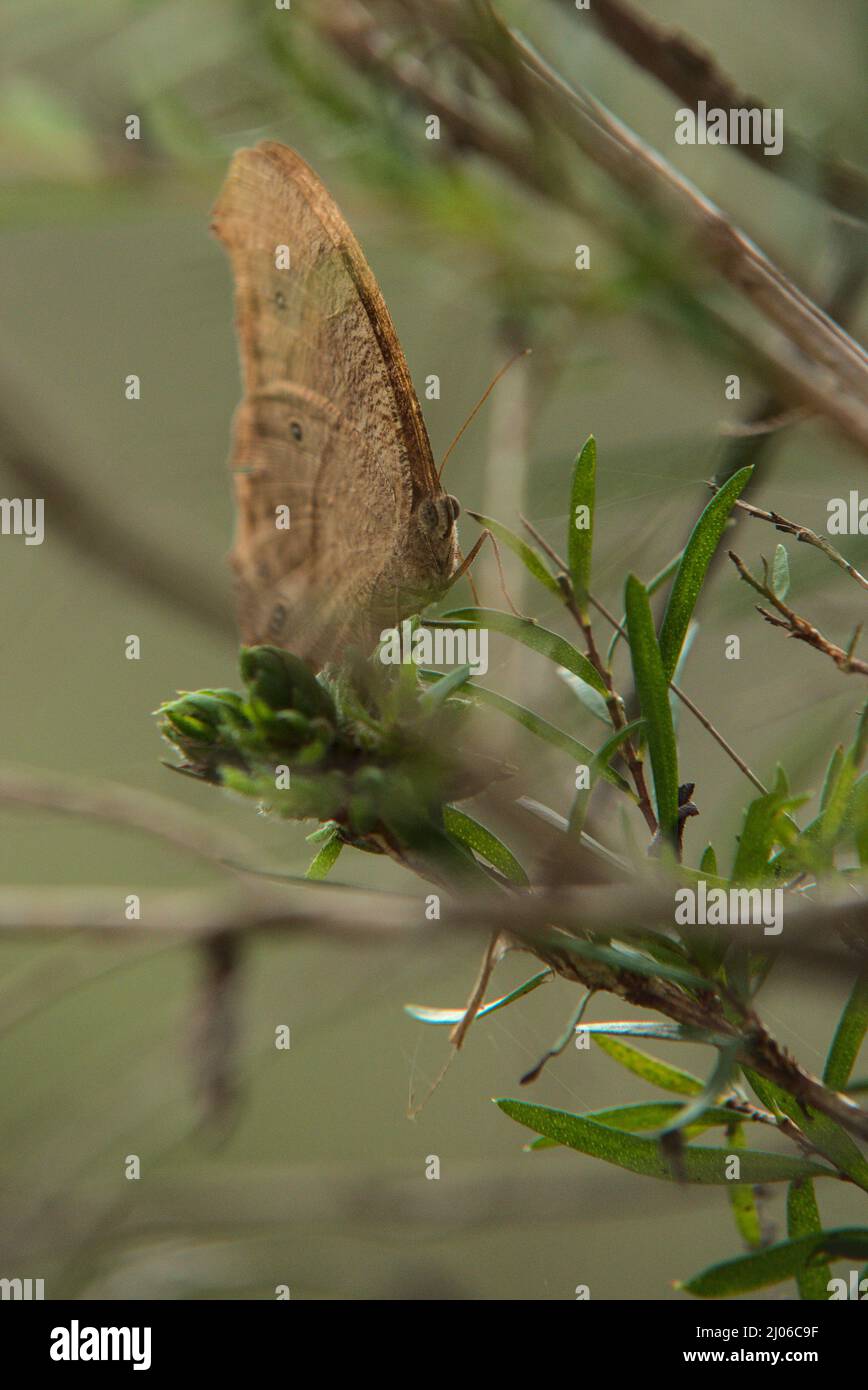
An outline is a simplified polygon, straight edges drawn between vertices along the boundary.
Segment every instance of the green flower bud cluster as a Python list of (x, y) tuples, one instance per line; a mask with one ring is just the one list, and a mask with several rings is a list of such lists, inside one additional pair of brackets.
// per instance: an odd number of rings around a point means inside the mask
[(277, 647), (261, 646), (241, 650), (240, 668), (245, 694), (226, 689), (208, 689), (184, 694), (158, 709), (162, 733), (184, 759), (180, 771), (254, 798), (281, 817), (334, 822), (343, 841), (378, 852), (396, 845), (422, 847), (443, 837), (443, 804), (479, 789), (491, 776), (468, 772), (467, 757), (460, 752), (457, 736), (466, 711), (459, 702), (435, 707), (425, 704), (424, 691), (397, 690), (394, 675), (381, 666), (316, 676), (303, 660)]
[(160, 707), (161, 731), (185, 758), (184, 770), (209, 780), (223, 782), (227, 768), (257, 772), (279, 765), (313, 767), (322, 763), (337, 736), (337, 716), (332, 699), (304, 662), (290, 653), (273, 647), (242, 648), (240, 665), (247, 695), (228, 689), (208, 689), (186, 693)]

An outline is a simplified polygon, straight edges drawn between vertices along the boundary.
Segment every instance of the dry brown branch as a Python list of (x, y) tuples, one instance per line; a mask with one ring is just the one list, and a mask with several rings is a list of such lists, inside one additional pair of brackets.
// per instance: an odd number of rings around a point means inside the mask
[(585, 92), (575, 90), (514, 31), (510, 32), (524, 67), (535, 77), (553, 111), (565, 119), (582, 148), (629, 192), (691, 227), (707, 260), (804, 354), (819, 369), (829, 372), (837, 390), (852, 403), (855, 418), (868, 428), (868, 353), (787, 277), (775, 264), (707, 198), (701, 194), (660, 155), (643, 144), (638, 137)]
[(772, 435), (810, 418), (810, 413), (802, 407), (796, 407), (791, 409), (772, 413), (764, 411), (761, 417), (734, 423), (722, 422), (719, 428), (722, 436), (735, 439), (746, 439)]
[[(724, 462), (715, 472), (715, 482), (720, 486), (744, 466), (759, 463), (763, 455), (785, 429), (810, 417), (812, 412), (804, 406), (787, 407), (787, 401), (773, 393), (766, 396), (743, 424), (727, 427), (731, 443)], [(868, 242), (861, 227), (848, 223), (842, 223), (832, 229), (837, 248), (836, 257), (838, 267), (830, 293), (823, 304), (828, 316), (847, 328), (856, 315), (868, 277)], [(781, 376), (784, 394), (799, 394), (798, 387), (784, 372)], [(803, 394), (810, 400), (813, 381), (807, 380)]]
[(767, 562), (763, 560), (766, 576), (763, 581), (758, 580), (747, 568), (738, 556), (731, 549), (728, 553), (742, 579), (774, 606), (781, 617), (776, 617), (761, 605), (756, 605), (757, 610), (769, 624), (785, 629), (790, 636), (805, 643), (830, 658), (843, 673), (856, 673), (868, 676), (868, 664), (852, 655), (861, 630), (857, 628), (847, 650), (831, 642), (812, 624), (797, 613), (775, 594), (768, 581)]
[(232, 931), (210, 936), (200, 949), (200, 978), (198, 1005), (194, 1021), (192, 1043), (204, 1118), (211, 1127), (218, 1126), (225, 1132), (233, 1116), (238, 1090), (235, 1068), (236, 1059), (238, 978), (240, 969), (240, 948), (237, 935)]
[[(716, 206), (588, 94), (572, 89), (515, 30), (493, 23), (484, 43), (467, 10), (442, 1), (426, 10), (426, 18), (495, 84), (503, 99), (534, 132), (543, 116), (572, 140), (623, 189), (666, 220), (674, 231), (687, 228), (704, 259), (752, 304), (785, 341), (752, 333), (747, 340), (751, 355), (758, 358), (780, 388), (832, 420), (864, 448), (868, 447), (868, 358), (862, 348), (787, 277)], [(525, 135), (509, 136), (481, 117), (477, 106), (445, 96), (420, 62), (396, 56), (397, 48), (359, 4), (345, 3), (322, 19), (322, 32), (357, 66), (386, 77), (445, 123), (457, 116), (456, 143), (479, 151), (505, 168), (522, 183), (572, 208), (577, 204), (570, 176), (538, 157), (538, 147)], [(720, 307), (713, 312), (731, 335), (745, 342), (745, 327)], [(619, 236), (618, 226), (606, 228)]]
[[(431, 941), (433, 932), (504, 932), (505, 912), (509, 942), (528, 951), (564, 977), (591, 989), (608, 991), (636, 1006), (652, 1009), (684, 1025), (742, 1040), (744, 1062), (825, 1114), (868, 1138), (868, 1115), (803, 1071), (775, 1042), (752, 1013), (731, 998), (721, 983), (710, 980), (699, 996), (691, 996), (679, 984), (640, 968), (625, 954), (623, 964), (599, 957), (588, 944), (588, 930), (628, 940), (654, 929), (672, 930), (673, 893), (650, 879), (637, 886), (544, 887), (511, 899), (507, 910), (502, 893), (466, 894), (446, 902), (441, 925), (425, 920), (423, 894), (402, 895), (296, 882), (272, 889), (260, 879), (246, 880), (243, 887), (219, 893), (151, 893), (143, 900), (140, 920), (126, 921), (123, 894), (117, 889), (0, 889), (0, 934), (85, 932), (108, 939), (143, 935), (206, 943), (231, 939), (233, 969), (236, 949), (248, 934), (265, 931), (314, 931), (351, 940)], [(78, 812), (141, 828), (222, 863), (227, 839), (219, 832), (205, 836), (196, 818), (175, 811), (174, 823), (166, 827), (166, 808), (160, 798), (146, 798), (144, 811), (137, 795), (77, 783), (60, 790), (47, 780), (6, 773), (0, 782), (0, 801)], [(855, 966), (868, 955), (868, 899), (807, 903), (791, 894), (785, 948), (852, 976)], [(225, 1092), (225, 1048), (220, 1045), (210, 1088)], [(222, 1008), (215, 1016), (221, 1039), (227, 1030)], [(763, 939), (764, 950), (781, 950), (776, 940)], [(553, 924), (582, 923), (579, 933)], [(849, 953), (831, 945), (837, 938), (846, 943)], [(220, 952), (220, 977), (225, 975), (224, 953)]]
[[(716, 64), (714, 57), (688, 36), (663, 27), (626, 0), (593, 0), (589, 14), (607, 37), (634, 62), (693, 108), (703, 99), (709, 108), (764, 108), (771, 104), (741, 90)], [(785, 149), (775, 158), (766, 158), (760, 146), (747, 144), (734, 147), (741, 156), (810, 193), (819, 196), (840, 211), (863, 220), (868, 219), (868, 181), (860, 170), (840, 159), (813, 149), (810, 144), (788, 126)], [(575, 18), (576, 12), (571, 0), (563, 0)]]
[[(156, 890), (143, 898), (141, 919), (126, 921), (121, 889), (69, 886), (54, 888), (0, 888), (0, 935), (17, 937), (32, 931), (37, 935), (91, 934), (99, 938), (204, 940), (235, 928), (240, 936), (262, 932), (315, 932), (357, 942), (434, 940), (434, 936), (488, 932), (508, 921), (509, 931), (534, 951), (533, 935), (549, 931), (553, 919), (581, 921), (582, 930), (613, 933), (624, 939), (673, 929), (673, 894), (647, 881), (638, 886), (605, 884), (540, 888), (505, 903), (502, 893), (464, 895), (445, 904), (442, 921), (436, 925), (424, 919), (425, 892), (408, 893), (363, 889), (332, 883), (312, 883), (301, 878), (288, 880), (279, 889), (248, 880), (234, 890)], [(763, 951), (825, 966), (852, 979), (860, 957), (868, 956), (868, 900), (851, 892), (849, 898), (809, 899), (795, 892), (787, 894), (787, 926), (780, 938), (762, 936)], [(723, 938), (744, 941), (745, 926), (715, 927)], [(566, 931), (558, 936), (559, 949), (567, 949), (571, 938)], [(547, 935), (538, 943), (544, 951), (553, 946), (554, 937)], [(839, 936), (856, 955), (848, 955), (835, 940)]]
[(18, 768), (0, 765), (0, 807), (30, 807), (64, 814), (81, 815), (137, 830), (170, 843), (179, 849), (225, 868), (242, 868), (255, 852), (250, 842), (243, 837), (223, 829), (212, 820), (184, 810), (170, 799), (106, 782), (51, 773), (37, 773), (30, 769)]
[[(525, 136), (505, 133), (493, 125), (484, 114), (483, 105), (464, 94), (460, 100), (432, 79), (428, 66), (405, 48), (397, 46), (360, 5), (343, 0), (338, 7), (322, 11), (317, 17), (317, 26), (338, 52), (355, 67), (371, 76), (381, 76), (431, 114), (437, 115), (455, 149), (475, 151), (505, 169), (521, 184), (547, 197), (565, 196), (565, 191), (536, 159), (533, 142)], [(569, 205), (577, 212), (588, 212), (577, 191), (569, 190)]]
[[(448, 904), (441, 925), (424, 921), (422, 897), (351, 891), (324, 884), (275, 893), (256, 886), (242, 894), (160, 893), (148, 895), (140, 922), (125, 922), (119, 890), (0, 890), (0, 934), (85, 932), (107, 937), (171, 934), (181, 940), (204, 940), (230, 932), (240, 941), (252, 932), (313, 930), (356, 941), (432, 939), (432, 929), (440, 934), (502, 928), (504, 919), (503, 895), (465, 898)], [(634, 1005), (659, 1012), (679, 1023), (743, 1041), (742, 1061), (808, 1104), (868, 1139), (868, 1115), (844, 1097), (829, 1091), (783, 1050), (750, 1012), (739, 1026), (731, 1021), (712, 983), (701, 1002), (666, 979), (590, 959), (583, 952), (586, 939), (549, 926), (550, 921), (578, 920), (586, 931), (618, 928), (618, 936), (647, 932), (654, 924), (671, 925), (672, 896), (645, 886), (639, 891), (609, 887), (545, 890), (509, 903), (509, 938), (564, 977), (591, 989), (607, 991)], [(835, 905), (799, 904), (789, 914), (785, 950), (799, 950), (817, 962), (834, 962), (852, 978), (855, 966), (830, 950), (831, 933), (840, 929), (863, 954), (868, 946), (868, 901), (860, 899)]]
[[(765, 521), (773, 525), (780, 532), (792, 535), (800, 542), (810, 545), (816, 548), (864, 588), (868, 589), (868, 580), (822, 536), (814, 532), (802, 524), (789, 520), (772, 510), (765, 510), (737, 498), (735, 506), (753, 518)], [(712, 491), (718, 491), (718, 485), (710, 480), (707, 484)]]

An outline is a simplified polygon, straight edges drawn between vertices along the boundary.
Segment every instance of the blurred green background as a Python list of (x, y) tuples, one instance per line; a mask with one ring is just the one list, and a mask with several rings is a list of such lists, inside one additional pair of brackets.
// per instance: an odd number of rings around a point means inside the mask
[[(123, 578), (48, 500), (43, 546), (2, 539), (4, 668), (2, 760), (57, 773), (89, 774), (161, 794), (246, 833), (258, 862), (301, 872), (311, 855), (302, 827), (273, 824), (242, 803), (169, 775), (151, 711), (177, 689), (237, 684), (227, 554), (233, 522), (226, 461), (230, 418), (239, 394), (228, 266), (208, 231), (209, 211), (234, 148), (272, 137), (297, 147), (334, 194), (363, 246), (398, 327), (438, 457), (513, 346), (532, 346), (464, 438), (445, 476), (462, 503), (516, 527), (522, 509), (558, 548), (564, 546), (569, 470), (578, 444), (593, 431), (600, 451), (595, 589), (618, 612), (627, 569), (647, 579), (680, 547), (728, 447), (720, 425), (739, 422), (764, 397), (765, 382), (662, 273), (667, 237), (575, 153), (559, 149), (593, 203), (624, 226), (632, 252), (584, 220), (526, 192), (479, 159), (424, 138), (424, 114), (381, 82), (361, 78), (316, 31), (341, 4), (239, 0), (7, 0), (0, 15), (0, 408), (52, 469), (98, 506), (111, 553), (113, 522), (148, 546), (167, 582), (187, 585), (214, 622)], [(442, 1066), (448, 1041), (402, 1015), (405, 1000), (456, 1006), (465, 1000), (478, 964), (478, 942), (404, 947), (286, 940), (255, 944), (245, 955), (240, 1011), (243, 1099), (235, 1130), (219, 1145), (199, 1132), (191, 1059), (199, 963), (191, 950), (150, 946), (139, 935), (129, 942), (1, 942), (0, 1275), (45, 1278), (48, 1297), (272, 1297), (277, 1284), (304, 1298), (570, 1298), (581, 1283), (598, 1299), (673, 1298), (672, 1281), (738, 1250), (724, 1193), (651, 1183), (562, 1150), (533, 1155), (488, 1097), (516, 1094), (520, 1076), (561, 1031), (575, 1000), (562, 980), (473, 1028), (465, 1050), (417, 1121), (404, 1115)], [(683, 685), (765, 780), (783, 760), (795, 790), (817, 791), (831, 748), (851, 730), (860, 692), (828, 663), (763, 625), (735, 574), (721, 565), (704, 601)], [(567, 6), (516, 1), (501, 8), (538, 46), (717, 200), (809, 292), (823, 299), (835, 278), (835, 220), (825, 205), (724, 149), (679, 149), (673, 139), (675, 98), (641, 74)], [(732, 0), (727, 6), (659, 0), (646, 12), (690, 31), (743, 87), (785, 111), (785, 126), (857, 163), (864, 157), (865, 5), (845, 0), (821, 11), (808, 0)], [(179, 853), (121, 828), (0, 808), (4, 882), (16, 885), (111, 884), (123, 896), (224, 881)], [(823, 532), (828, 499), (864, 485), (864, 459), (821, 421), (786, 431), (765, 454), (751, 499)], [(727, 864), (751, 788), (700, 727), (683, 715), (681, 764), (702, 814), (687, 826), (689, 863), (710, 838)], [(844, 994), (780, 971), (765, 995), (764, 1018), (807, 1067), (818, 1070)], [(525, 701), (594, 745), (601, 729), (544, 664), (494, 637), (488, 685)], [(540, 1102), (584, 1110), (640, 1097), (642, 1086), (595, 1049), (558, 1058), (533, 1089)], [(858, 619), (859, 590), (813, 550), (790, 544), (794, 604), (843, 643)], [(568, 811), (574, 780), (569, 760), (492, 721), (484, 732), (518, 770), (509, 790)], [(370, 3), (365, 11), (444, 82), (462, 74), (403, 5)], [(423, 894), (397, 867), (345, 851), (338, 879)], [(544, 623), (561, 624), (557, 603), (525, 590), (519, 568), (507, 561), (512, 597)], [(739, 523), (737, 548), (754, 570), (779, 538), (757, 523)], [(509, 958), (496, 975), (497, 992), (533, 972), (533, 961)], [(503, 606), (492, 564), (478, 569), (483, 602)], [(825, 1225), (848, 1219), (842, 1196), (821, 1190)], [(0, 449), (3, 495), (22, 496), (20, 480)], [(624, 1017), (625, 1005), (597, 997), (588, 1017)], [(840, 546), (864, 571), (868, 544), (854, 536)], [(615, 845), (621, 828), (602, 805), (599, 833)], [(762, 1211), (781, 1227), (783, 1193), (775, 1189)], [(742, 375), (742, 402), (724, 400), (727, 373)], [(142, 400), (124, 400), (126, 374), (141, 375)], [(291, 1051), (274, 1051), (274, 1028), (291, 1025)], [(123, 138), (127, 114), (141, 115), (142, 141)], [(741, 661), (724, 660), (724, 636), (740, 635)], [(142, 1180), (125, 1181), (125, 1155), (141, 1156)], [(576, 244), (591, 245), (591, 271), (574, 269)], [(697, 1048), (676, 1059), (702, 1072), (709, 1059)], [(141, 661), (125, 660), (124, 638), (141, 637)], [(440, 376), (441, 399), (424, 401), (424, 379)], [(441, 1180), (425, 1180), (426, 1156), (440, 1156)], [(865, 333), (865, 309), (852, 304), (849, 328)], [(709, 279), (700, 287), (707, 302), (724, 292)]]

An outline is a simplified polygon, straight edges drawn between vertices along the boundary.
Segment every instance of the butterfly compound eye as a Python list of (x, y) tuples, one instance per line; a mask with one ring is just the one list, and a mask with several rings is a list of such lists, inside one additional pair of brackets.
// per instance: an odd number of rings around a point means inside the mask
[(301, 442), (303, 435), (302, 426), (296, 421), (291, 422), (290, 431), (294, 440)]
[(414, 515), (421, 530), (430, 537), (446, 537), (461, 509), (456, 498), (449, 496), (440, 496), (436, 498), (426, 497), (421, 500)]

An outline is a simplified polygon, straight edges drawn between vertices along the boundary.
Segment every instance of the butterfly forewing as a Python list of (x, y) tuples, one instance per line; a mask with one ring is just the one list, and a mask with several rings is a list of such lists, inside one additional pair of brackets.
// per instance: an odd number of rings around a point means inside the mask
[[(348, 641), (367, 642), (384, 613), (405, 609), (400, 591), (424, 588), (428, 570), (452, 566), (451, 544), (445, 557), (429, 557), (410, 518), (420, 499), (441, 495), (428, 437), (395, 330), (360, 248), (323, 184), (294, 152), (272, 142), (236, 154), (214, 212), (213, 228), (230, 254), (236, 286), (236, 315), (245, 395), (236, 415), (232, 456), (238, 517), (232, 560), (238, 579), (239, 621), (244, 642), (275, 641), (319, 663), (336, 656)], [(432, 589), (445, 577), (431, 573)]]

